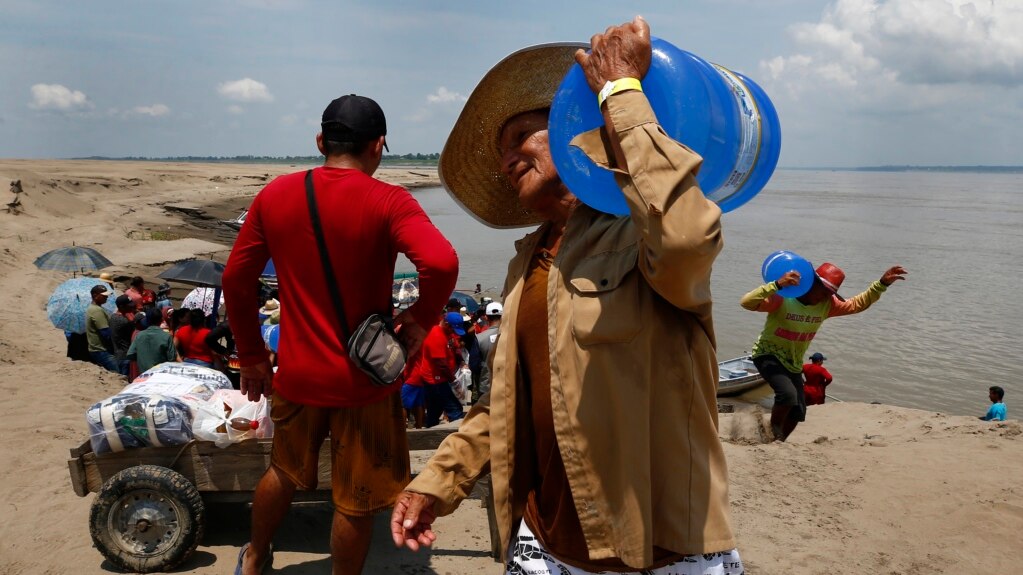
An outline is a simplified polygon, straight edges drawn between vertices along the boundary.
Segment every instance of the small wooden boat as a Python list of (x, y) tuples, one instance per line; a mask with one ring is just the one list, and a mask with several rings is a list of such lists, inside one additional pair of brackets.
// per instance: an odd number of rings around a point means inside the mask
[(717, 392), (718, 397), (737, 395), (767, 383), (755, 367), (750, 355), (743, 356), (719, 362), (719, 382)]
[(244, 210), (241, 214), (234, 219), (230, 220), (220, 220), (221, 223), (232, 229), (239, 232), (242, 226), (245, 222), (247, 216), (248, 210)]

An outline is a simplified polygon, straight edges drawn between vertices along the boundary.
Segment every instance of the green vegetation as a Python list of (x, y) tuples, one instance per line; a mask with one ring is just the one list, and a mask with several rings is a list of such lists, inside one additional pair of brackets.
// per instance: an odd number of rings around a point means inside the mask
[(155, 230), (129, 230), (125, 227), (125, 237), (129, 239), (147, 241), (170, 241), (180, 239), (184, 237), (180, 234), (167, 231)]

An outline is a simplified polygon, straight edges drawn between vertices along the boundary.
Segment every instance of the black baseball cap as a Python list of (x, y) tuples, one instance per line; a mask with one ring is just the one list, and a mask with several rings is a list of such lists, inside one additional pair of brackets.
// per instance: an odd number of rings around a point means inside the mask
[[(363, 142), (375, 139), (387, 134), (385, 116), (379, 105), (373, 100), (367, 97), (350, 94), (335, 99), (327, 106), (322, 115), (321, 126), (324, 140), (343, 142)], [(384, 148), (388, 150), (385, 142)]]

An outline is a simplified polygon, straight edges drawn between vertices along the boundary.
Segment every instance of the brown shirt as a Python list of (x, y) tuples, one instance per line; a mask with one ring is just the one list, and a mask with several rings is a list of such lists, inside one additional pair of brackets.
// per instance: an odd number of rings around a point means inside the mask
[[(592, 572), (608, 570), (635, 571), (616, 557), (591, 561), (572, 497), (564, 465), (557, 444), (551, 398), (547, 307), (547, 281), (554, 255), (542, 247), (534, 255), (523, 289), (517, 328), (521, 375), (526, 381), (524, 388), (528, 394), (524, 408), (529, 410), (534, 450), (523, 449), (517, 452), (520, 462), (517, 473), (529, 473), (531, 482), (523, 519), (549, 552), (564, 563)], [(681, 558), (680, 554), (655, 547), (653, 569)], [(532, 462), (520, 460), (534, 457)]]

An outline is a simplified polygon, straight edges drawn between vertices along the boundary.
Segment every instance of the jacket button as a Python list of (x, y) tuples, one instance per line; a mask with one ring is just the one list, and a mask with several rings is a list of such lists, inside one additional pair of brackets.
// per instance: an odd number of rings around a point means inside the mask
[(608, 280), (605, 278), (600, 281), (601, 286), (607, 286), (608, 284)]

